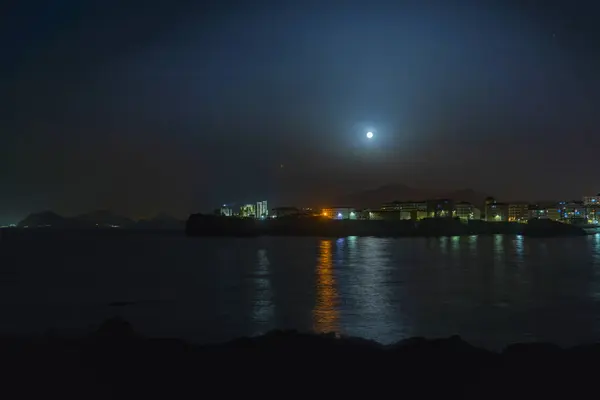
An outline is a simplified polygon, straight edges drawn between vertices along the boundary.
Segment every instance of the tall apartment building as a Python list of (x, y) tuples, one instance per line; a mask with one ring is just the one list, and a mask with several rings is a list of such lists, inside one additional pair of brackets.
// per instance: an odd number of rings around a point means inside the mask
[(256, 218), (264, 218), (268, 217), (269, 213), (268, 205), (266, 200), (264, 200), (256, 203)]
[(220, 213), (222, 216), (226, 216), (229, 217), (233, 216), (233, 209), (225, 204), (220, 208)]

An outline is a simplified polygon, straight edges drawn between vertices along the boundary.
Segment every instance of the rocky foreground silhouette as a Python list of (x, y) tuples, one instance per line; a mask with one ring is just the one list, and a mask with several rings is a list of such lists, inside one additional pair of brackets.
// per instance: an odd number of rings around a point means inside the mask
[(433, 340), (414, 338), (388, 346), (358, 338), (338, 338), (334, 335), (315, 335), (286, 331), (275, 331), (256, 338), (243, 338), (219, 345), (200, 346), (173, 339), (152, 339), (138, 335), (128, 323), (120, 319), (107, 320), (94, 334), (76, 340), (52, 337), (26, 338), (3, 337), (0, 341), (3, 398), (61, 398), (98, 399), (125, 398), (129, 399), (228, 398), (233, 396), (255, 398), (320, 398), (367, 397), (419, 398), (432, 395), (448, 397), (499, 398), (531, 398), (593, 395), (597, 388), (597, 370), (600, 359), (600, 345), (588, 345), (565, 349), (549, 344), (515, 344), (498, 353), (473, 347), (457, 336)]

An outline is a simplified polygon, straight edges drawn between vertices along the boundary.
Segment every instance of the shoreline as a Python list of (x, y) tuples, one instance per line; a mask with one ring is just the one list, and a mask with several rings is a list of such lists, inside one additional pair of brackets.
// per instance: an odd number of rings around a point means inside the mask
[(407, 232), (391, 233), (374, 231), (370, 232), (343, 231), (331, 232), (326, 231), (310, 232), (291, 230), (279, 232), (255, 232), (233, 231), (225, 232), (217, 231), (187, 232), (183, 230), (155, 230), (123, 229), (64, 229), (42, 228), (0, 228), (0, 240), (6, 240), (31, 237), (41, 238), (46, 236), (51, 237), (73, 237), (73, 235), (81, 235), (81, 237), (90, 237), (111, 238), (131, 236), (141, 236), (145, 235), (154, 236), (162, 235), (175, 237), (236, 238), (283, 237), (305, 237), (326, 238), (361, 237), (388, 238), (428, 238), (485, 236), (493, 236), (497, 235), (547, 238), (560, 237), (576, 237), (592, 235), (596, 233), (577, 232), (573, 233), (560, 233), (553, 232), (529, 233), (521, 231), (493, 231), (475, 232), (471, 231), (463, 232)]
[(317, 217), (311, 218), (283, 218), (260, 220), (194, 214), (190, 216), (186, 224), (186, 236), (226, 236), (239, 237), (284, 236), (341, 237), (355, 236), (360, 237), (441, 237), (503, 234), (508, 235), (521, 235), (531, 237), (559, 237), (584, 236), (592, 233), (580, 227), (547, 220), (533, 220), (528, 223), (506, 222), (488, 222), (475, 220), (464, 222), (457, 219), (426, 219), (418, 221), (406, 220), (389, 221), (357, 220), (334, 220)]

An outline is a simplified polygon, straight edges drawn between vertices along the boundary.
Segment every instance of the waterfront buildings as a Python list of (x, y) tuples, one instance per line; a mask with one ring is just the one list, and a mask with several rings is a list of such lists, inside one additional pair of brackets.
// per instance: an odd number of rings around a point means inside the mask
[(485, 202), (484, 220), (490, 222), (504, 222), (508, 220), (508, 204), (504, 203), (500, 203), (496, 201), (493, 197), (488, 197)]
[(254, 218), (256, 215), (256, 208), (254, 204), (247, 204), (240, 207), (240, 216), (244, 218)]
[(584, 196), (582, 201), (566, 201), (532, 204), (522, 202), (502, 203), (491, 197), (485, 199), (484, 207), (481, 211), (472, 203), (446, 198), (421, 201), (396, 201), (382, 204), (380, 208), (357, 210), (351, 206), (333, 206), (320, 209), (288, 207), (282, 207), (274, 208), (270, 213), (266, 200), (251, 204), (247, 204), (241, 207), (239, 213), (234, 212), (232, 206), (224, 204), (220, 209), (214, 210), (219, 214), (225, 216), (236, 216), (248, 218), (258, 218), (291, 216), (316, 217), (344, 220), (358, 219), (398, 221), (403, 220), (417, 221), (428, 218), (457, 218), (464, 222), (480, 219), (489, 222), (511, 222), (526, 223), (531, 219), (547, 219), (565, 223), (580, 224), (584, 223), (595, 224), (600, 224), (600, 194), (593, 196)]
[(561, 221), (561, 215), (560, 210), (562, 204), (567, 204), (564, 202), (560, 202), (556, 203), (552, 203), (532, 204), (529, 207), (529, 215), (530, 219), (547, 219), (555, 221)]
[(584, 196), (583, 199), (583, 205), (588, 206), (600, 206), (600, 193), (595, 196)]
[(588, 207), (586, 208), (586, 212), (587, 222), (591, 224), (599, 224), (600, 222), (600, 203), (598, 207), (592, 207), (594, 206)]
[(268, 204), (266, 200), (265, 200), (254, 203), (256, 204), (249, 203), (242, 205), (237, 212), (236, 212), (231, 204), (224, 204), (218, 209), (215, 212), (222, 216), (231, 217), (254, 218), (264, 218), (268, 217), (269, 213)]
[(536, 204), (533, 204), (529, 206), (529, 212), (528, 210), (529, 219), (550, 219), (546, 208), (542, 206), (540, 206)]
[(585, 208), (585, 216), (587, 220), (587, 223), (594, 224), (600, 224), (600, 193), (595, 196), (583, 196), (583, 204)]
[(522, 223), (527, 222), (530, 217), (529, 212), (529, 204), (525, 202), (520, 202), (516, 203), (509, 203), (508, 205), (507, 212), (508, 216), (507, 220), (510, 222), (520, 222)]
[(450, 199), (438, 199), (427, 201), (427, 213), (428, 217), (433, 218), (451, 218), (455, 216), (456, 212), (454, 202), (454, 200)]
[(381, 206), (380, 210), (370, 212), (369, 219), (390, 219), (413, 220), (420, 220), (428, 217), (427, 208), (427, 201), (410, 201), (404, 202), (394, 201), (396, 202), (386, 203)]
[(400, 201), (395, 201), (393, 202), (381, 204), (380, 211), (401, 211), (403, 205), (408, 203), (398, 202)]
[(455, 214), (461, 221), (465, 222), (471, 220), (481, 220), (481, 211), (472, 204), (468, 202), (458, 202), (455, 206)]
[(560, 214), (560, 220), (567, 223), (580, 223), (584, 222), (587, 218), (586, 213), (586, 208), (583, 201), (571, 201), (569, 202), (563, 202), (559, 203), (558, 209)]
[(559, 221), (560, 219), (560, 209), (559, 205), (562, 203), (549, 203), (551, 204), (546, 204), (541, 206), (546, 210), (547, 219), (549, 219), (555, 221)]
[(419, 220), (423, 219), (427, 217), (427, 202), (407, 202), (403, 204), (401, 210), (404, 215), (409, 215), (411, 220)]
[(224, 216), (230, 217), (234, 215), (233, 210), (233, 209), (225, 204), (220, 208), (220, 213), (223, 217)]
[(334, 207), (323, 208), (321, 214), (324, 217), (332, 219), (351, 219), (353, 220), (358, 219), (356, 209), (352, 207), (344, 206), (336, 206)]

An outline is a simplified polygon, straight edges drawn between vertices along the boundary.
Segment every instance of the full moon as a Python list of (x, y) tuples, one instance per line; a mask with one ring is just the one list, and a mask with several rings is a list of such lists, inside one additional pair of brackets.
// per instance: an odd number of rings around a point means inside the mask
[(373, 138), (373, 133), (369, 131), (368, 133), (367, 131), (366, 137), (369, 139)]

